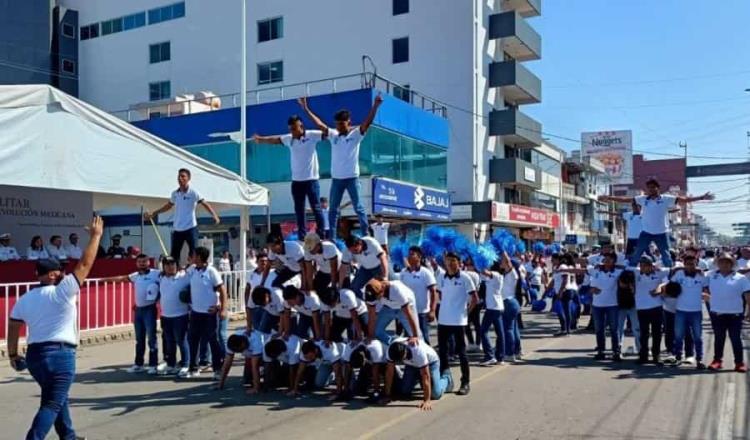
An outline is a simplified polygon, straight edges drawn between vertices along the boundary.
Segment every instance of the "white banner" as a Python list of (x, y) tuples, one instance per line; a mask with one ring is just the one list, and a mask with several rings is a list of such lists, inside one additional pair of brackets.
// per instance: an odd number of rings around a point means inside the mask
[(80, 246), (85, 245), (87, 235), (84, 230), (84, 226), (90, 222), (93, 214), (93, 201), (92, 194), (82, 192), (42, 189), (0, 185), (0, 233), (12, 233), (11, 245), (15, 247), (21, 255), (25, 256), (32, 237), (39, 234), (42, 238), (45, 246), (49, 245), (49, 239), (53, 234), (62, 236), (64, 244), (68, 244), (68, 235), (74, 232), (80, 236)]
[(632, 130), (621, 130), (619, 131), (585, 132), (581, 135), (583, 157), (588, 156), (596, 158), (605, 166), (606, 174), (611, 184), (618, 185), (629, 185), (633, 183), (632, 142)]

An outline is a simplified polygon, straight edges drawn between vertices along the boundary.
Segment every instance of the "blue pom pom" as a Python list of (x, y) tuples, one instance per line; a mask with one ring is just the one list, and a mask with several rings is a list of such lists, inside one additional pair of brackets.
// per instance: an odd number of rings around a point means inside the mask
[(339, 250), (340, 251), (344, 251), (347, 249), (345, 244), (344, 240), (340, 239), (336, 239), (334, 243), (336, 244), (336, 246)]
[(286, 238), (284, 239), (287, 241), (301, 241), (299, 238), (297, 233), (295, 232), (291, 232), (293, 233), (288, 234)]
[(499, 259), (499, 255), (491, 243), (486, 242), (478, 245), (471, 246), (470, 251), (471, 257), (476, 268), (480, 271), (488, 269)]
[(537, 241), (533, 244), (532, 249), (535, 254), (541, 254), (545, 253), (545, 249), (546, 247), (544, 243), (540, 241)]
[(392, 246), (389, 246), (389, 251), (391, 263), (395, 265), (404, 266), (406, 263), (406, 259), (408, 256), (408, 250), (410, 246), (405, 240), (400, 240)]
[(519, 239), (516, 244), (517, 250), (520, 253), (526, 253), (527, 251), (526, 243), (523, 240)]

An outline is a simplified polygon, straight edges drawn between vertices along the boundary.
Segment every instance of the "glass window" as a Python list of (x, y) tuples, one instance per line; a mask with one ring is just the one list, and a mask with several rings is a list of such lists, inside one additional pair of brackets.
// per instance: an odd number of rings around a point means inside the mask
[(171, 60), (171, 46), (170, 42), (159, 43), (150, 45), (149, 48), (150, 63), (152, 64)]
[(170, 81), (162, 81), (158, 82), (154, 82), (149, 84), (149, 100), (154, 101), (165, 99), (171, 97), (171, 85)]
[(67, 23), (63, 23), (62, 28), (62, 34), (66, 37), (71, 38), (75, 38), (76, 34), (75, 26), (71, 24)]
[(121, 17), (112, 20), (112, 33), (122, 32), (123, 28), (123, 18)]
[(393, 94), (396, 98), (400, 99), (406, 102), (411, 102), (411, 96), (410, 85), (404, 85), (402, 86), (394, 85)]
[(162, 7), (160, 12), (161, 16), (161, 21), (166, 21), (171, 20), (174, 18), (173, 13), (173, 7), (171, 4), (170, 6)]
[(134, 15), (130, 15), (125, 17), (124, 18), (124, 30), (129, 30), (135, 28), (135, 17)]
[(77, 73), (76, 72), (76, 65), (75, 61), (67, 59), (62, 59), (62, 71), (66, 73), (73, 74)]
[(145, 12), (139, 12), (141, 13), (134, 14), (135, 20), (135, 27), (141, 27), (145, 26), (146, 22), (146, 16)]
[(80, 39), (81, 41), (86, 40), (90, 38), (89, 27), (87, 26), (85, 26), (80, 28)]
[(393, 0), (392, 9), (393, 7), (393, 13), (394, 17), (396, 15), (405, 14), (409, 12), (409, 0)]
[(102, 35), (108, 35), (112, 33), (112, 21), (105, 21), (101, 23), (102, 31)]
[(258, 39), (258, 43), (278, 39), (283, 37), (283, 17), (277, 17), (275, 18), (258, 21), (257, 25)]
[(185, 16), (185, 5), (184, 1), (176, 4), (175, 3), (172, 7), (172, 14), (173, 18), (181, 18)]
[(539, 167), (543, 172), (559, 177), (561, 176), (561, 164), (557, 161), (535, 150), (530, 150), (530, 157), (528, 161)]
[(97, 23), (89, 25), (89, 34), (90, 38), (95, 38), (99, 36), (99, 23)]
[(409, 38), (407, 37), (392, 40), (392, 62), (395, 64), (409, 61)]
[(284, 81), (283, 80), (283, 61), (277, 61), (275, 62), (261, 63), (257, 65), (258, 73), (258, 84), (261, 85)]
[(148, 21), (150, 25), (156, 24), (161, 22), (161, 9), (159, 8), (155, 8), (157, 9), (152, 9), (148, 11)]

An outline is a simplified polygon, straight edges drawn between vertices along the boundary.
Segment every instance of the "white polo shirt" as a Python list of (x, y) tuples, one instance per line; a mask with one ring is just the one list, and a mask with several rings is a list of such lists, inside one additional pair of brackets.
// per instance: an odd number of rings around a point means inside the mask
[(515, 298), (516, 293), (516, 289), (519, 278), (517, 271), (513, 269), (503, 275), (503, 282), (501, 290), (501, 294), (503, 299), (508, 299)]
[(4, 246), (0, 245), (0, 261), (20, 260), (20, 256), (15, 248), (11, 246)]
[(360, 265), (360, 267), (370, 270), (381, 266), (380, 257), (384, 251), (381, 245), (372, 237), (367, 236), (360, 238), (363, 242), (362, 250), (359, 254), (355, 254), (349, 251), (344, 254), (343, 261), (346, 263), (356, 263)]
[(669, 229), (669, 215), (668, 211), (676, 205), (676, 197), (668, 194), (663, 194), (655, 198), (651, 199), (644, 195), (635, 197), (635, 201), (641, 208), (642, 230), (649, 234), (665, 234)]
[(690, 312), (700, 312), (702, 309), (702, 295), (704, 288), (708, 286), (708, 281), (706, 277), (699, 273), (692, 277), (686, 275), (684, 270), (679, 270), (673, 276), (671, 280), (681, 285), (681, 294), (677, 297), (676, 308), (677, 311)]
[(663, 301), (661, 296), (651, 294), (659, 285), (667, 281), (669, 273), (669, 269), (655, 269), (649, 274), (642, 273), (638, 267), (628, 269), (635, 272), (635, 286), (636, 292), (635, 296), (636, 310), (645, 310), (663, 306)]
[(352, 352), (360, 347), (365, 347), (369, 357), (368, 362), (372, 364), (383, 364), (387, 362), (386, 355), (386, 348), (382, 341), (373, 338), (369, 343), (365, 343), (364, 341), (356, 343), (348, 343), (344, 345), (341, 357), (341, 360), (348, 363), (350, 361)]
[(183, 316), (189, 314), (189, 304), (182, 302), (179, 297), (180, 292), (186, 289), (190, 284), (190, 278), (185, 272), (181, 271), (173, 276), (161, 276), (159, 280), (161, 315), (162, 317), (171, 318)]
[(433, 271), (421, 265), (418, 270), (413, 271), (408, 267), (399, 273), (399, 278), (402, 283), (411, 289), (414, 294), (416, 302), (416, 309), (419, 314), (429, 313), (431, 305), (431, 301), (429, 288), (436, 285), (436, 280)]
[(305, 261), (314, 261), (317, 269), (317, 271), (331, 275), (331, 260), (336, 259), (341, 263), (341, 253), (334, 243), (326, 240), (321, 242), (322, 249), (320, 253), (315, 254), (305, 251)]
[(717, 271), (713, 271), (708, 274), (708, 284), (711, 297), (710, 300), (711, 311), (720, 314), (743, 314), (743, 294), (750, 291), (750, 280), (745, 276), (734, 271), (726, 276)]
[(340, 294), (339, 301), (333, 308), (321, 303), (321, 311), (325, 312), (332, 311), (335, 316), (346, 319), (351, 319), (351, 311), (355, 310), (357, 315), (361, 315), (367, 312), (367, 307), (363, 300), (357, 297), (354, 292), (348, 289), (340, 289), (339, 294)]
[(83, 250), (77, 245), (68, 244), (65, 248), (67, 254), (70, 258), (75, 259), (81, 259)]
[[(406, 343), (407, 350), (411, 353), (404, 360), (404, 365), (415, 368), (421, 368), (426, 367), (435, 362), (439, 362), (439, 357), (433, 348), (421, 339), (419, 339), (418, 343), (414, 346)], [(400, 338), (393, 341), (392, 343), (405, 343), (406, 339)], [(386, 355), (388, 361), (393, 361), (387, 355), (387, 350)]]
[(388, 232), (390, 224), (385, 222), (383, 223), (379, 223), (371, 224), (371, 229), (372, 227), (374, 237), (379, 244), (384, 245), (388, 245)]
[[(301, 354), (300, 349), (303, 341), (298, 337), (292, 334), (285, 342), (286, 344), (286, 349), (275, 359), (280, 362), (289, 365), (295, 365), (299, 364)], [(270, 362), (273, 360), (267, 356), (264, 349), (262, 352), (264, 362)], [(269, 335), (264, 339), (264, 344), (267, 344), (273, 338)]]
[(269, 252), (268, 257), (269, 261), (273, 261), (280, 260), (284, 266), (293, 271), (298, 273), (302, 271), (300, 264), (304, 259), (305, 254), (304, 249), (300, 243), (296, 241), (288, 241), (284, 241), (284, 254), (276, 254), (272, 252)]
[(622, 214), (622, 216), (626, 223), (627, 227), (627, 239), (630, 240), (634, 239), (638, 239), (642, 230), (642, 219), (640, 214), (636, 214), (632, 211), (627, 211)]
[(152, 286), (154, 285), (158, 286), (160, 279), (160, 271), (156, 269), (150, 269), (145, 273), (135, 272), (128, 275), (129, 280), (133, 283), (135, 294), (135, 305), (138, 307), (143, 307), (152, 305), (156, 303), (156, 298), (151, 298), (149, 292), (149, 288), (154, 289)]
[(440, 292), (440, 307), (438, 319), (438, 325), (463, 326), (467, 325), (468, 316), (467, 299), (470, 294), (476, 291), (476, 287), (473, 282), (470, 276), (463, 271), (459, 271), (458, 273), (452, 276), (446, 273), (438, 278), (437, 287)]
[(200, 270), (196, 268), (190, 271), (191, 303), (191, 307), (193, 311), (201, 313), (208, 313), (209, 308), (220, 304), (219, 297), (219, 292), (215, 289), (223, 284), (222, 278), (219, 272), (213, 266), (208, 266)]
[(291, 134), (287, 134), (280, 137), (282, 144), (288, 147), (290, 151), (292, 181), (307, 181), (319, 179), (319, 166), (316, 148), (318, 143), (322, 138), (322, 132), (318, 130), (306, 130), (301, 138), (295, 140)]
[(544, 269), (540, 266), (538, 266), (529, 271), (527, 271), (530, 275), (529, 280), (530, 284), (534, 286), (541, 286), (544, 272)]
[[(250, 274), (247, 281), (247, 285), (251, 287), (251, 291), (257, 287), (261, 286), (261, 282), (263, 277), (263, 272), (259, 272), (255, 270)], [(271, 284), (275, 278), (275, 269), (270, 269), (268, 276), (263, 286), (270, 289), (271, 288)], [(257, 305), (253, 302), (251, 294), (247, 299), (246, 308), (250, 309), (254, 309)]]
[(481, 273), (480, 278), (484, 282), (486, 291), (485, 300), (485, 308), (488, 310), (504, 311), (504, 306), (502, 294), (504, 277), (498, 272), (490, 272), (490, 276)]
[(610, 307), (618, 305), (617, 292), (619, 278), (623, 271), (620, 269), (615, 269), (611, 271), (606, 271), (591, 267), (588, 271), (591, 286), (600, 289), (599, 293), (593, 295), (592, 305), (596, 307)]
[[(243, 357), (248, 358), (262, 356), (264, 344), (268, 336), (260, 331), (254, 330), (248, 335), (245, 329), (238, 329), (234, 334), (246, 338), (247, 342), (247, 348), (242, 353)], [(227, 345), (226, 349), (226, 353), (230, 355), (234, 354)]]
[(328, 344), (324, 341), (315, 341), (315, 345), (320, 349), (321, 354), (321, 358), (317, 359), (317, 358), (312, 361), (307, 361), (303, 358), (303, 354), (300, 349), (298, 358), (300, 363), (311, 364), (315, 364), (318, 366), (323, 363), (332, 364), (341, 360), (341, 354), (345, 344), (333, 342)]
[(320, 300), (318, 296), (315, 292), (310, 292), (304, 295), (304, 300), (303, 304), (299, 305), (292, 306), (286, 301), (284, 301), (284, 306), (285, 310), (291, 310), (293, 309), (299, 313), (307, 316), (312, 317), (314, 312), (319, 312), (321, 309), (321, 304)]
[(192, 187), (188, 187), (187, 191), (181, 192), (179, 188), (171, 193), (170, 201), (174, 206), (175, 211), (173, 217), (173, 227), (174, 231), (185, 231), (197, 226), (196, 211), (197, 204), (203, 200), (202, 196)]
[(561, 270), (569, 269), (573, 269), (575, 268), (564, 264), (561, 264), (558, 269), (553, 275), (553, 286), (556, 293), (559, 294), (567, 290), (577, 290), (578, 287), (575, 275), (569, 273), (561, 272)]
[(265, 305), (264, 310), (270, 314), (274, 316), (280, 316), (285, 309), (283, 297), (283, 293), (282, 289), (278, 288), (270, 288), (270, 301)]
[(361, 132), (359, 127), (351, 127), (349, 133), (342, 135), (334, 128), (328, 128), (328, 138), (331, 144), (331, 177), (335, 179), (345, 179), (358, 177), (360, 172), (359, 167), (359, 157), (360, 145), (364, 136)]
[(76, 299), (80, 290), (79, 282), (72, 273), (64, 277), (59, 284), (42, 286), (30, 290), (20, 297), (9, 314), (11, 319), (24, 322), (28, 328), (27, 343), (57, 342), (77, 345), (76, 326)]

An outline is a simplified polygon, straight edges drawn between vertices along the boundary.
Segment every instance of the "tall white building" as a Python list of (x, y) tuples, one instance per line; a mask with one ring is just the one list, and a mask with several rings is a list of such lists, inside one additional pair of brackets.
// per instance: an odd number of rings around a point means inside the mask
[[(542, 190), (541, 169), (530, 157), (529, 151), (541, 145), (541, 125), (518, 109), (522, 105), (541, 101), (541, 81), (523, 63), (541, 58), (541, 38), (526, 20), (541, 14), (541, 0), (273, 0), (248, 0), (248, 80), (250, 89), (265, 89), (362, 72), (363, 66), (403, 86), (388, 91), (409, 100), (412, 90), (445, 103), (451, 129), (447, 186), (455, 203), (483, 201), (532, 203), (535, 191)], [(241, 0), (186, 0), (175, 4), (167, 0), (59, 0), (65, 6), (79, 11), (79, 58), (80, 98), (111, 112), (130, 109), (135, 104), (172, 97), (179, 94), (210, 91), (218, 95), (233, 94), (239, 91)], [(320, 88), (330, 88), (330, 84), (322, 80)]]

